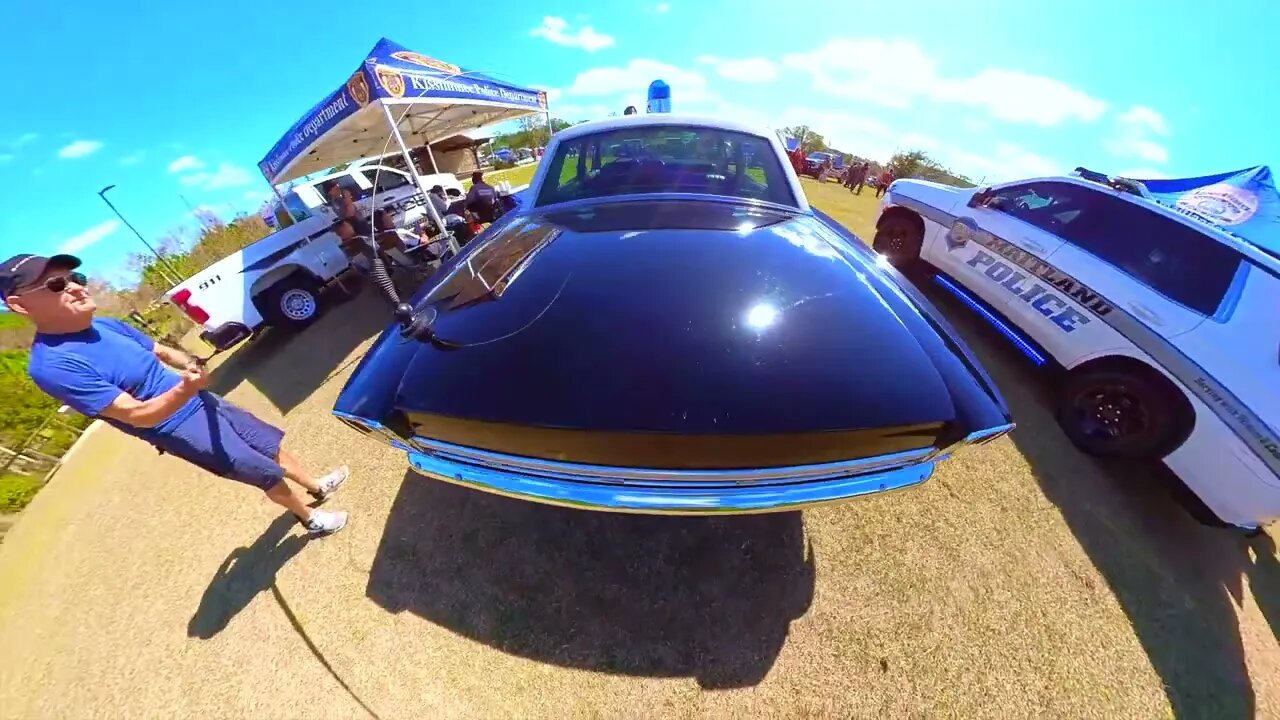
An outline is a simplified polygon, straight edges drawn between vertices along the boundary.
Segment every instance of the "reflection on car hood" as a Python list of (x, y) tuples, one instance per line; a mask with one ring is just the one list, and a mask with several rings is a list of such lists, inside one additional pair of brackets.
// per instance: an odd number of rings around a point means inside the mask
[[(839, 237), (807, 215), (723, 202), (652, 201), (616, 202), (516, 218), (470, 252), (422, 301), (437, 312), (433, 331), (458, 350), (422, 343), (400, 381), (396, 402), (424, 435), (490, 448), (523, 427), (570, 433), (786, 436), (796, 440), (814, 433), (861, 433), (876, 436), (876, 450), (898, 450), (926, 445), (956, 413), (946, 387), (928, 356), (891, 306), (862, 254), (849, 252)], [(883, 447), (886, 433), (898, 439)]]

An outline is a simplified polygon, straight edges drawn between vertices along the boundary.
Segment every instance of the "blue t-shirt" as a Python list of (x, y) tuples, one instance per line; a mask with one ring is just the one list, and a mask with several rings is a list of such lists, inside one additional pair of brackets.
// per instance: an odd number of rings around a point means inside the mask
[[(140, 401), (152, 400), (180, 384), (180, 377), (154, 355), (154, 341), (128, 324), (114, 318), (96, 318), (89, 329), (73, 333), (59, 334), (37, 333), (32, 346), (28, 370), (36, 385), (49, 395), (89, 417), (99, 417), (123, 391)], [(101, 419), (125, 432), (152, 441), (163, 437), (202, 407), (202, 398), (196, 395), (169, 417), (153, 428), (139, 428), (106, 418)]]

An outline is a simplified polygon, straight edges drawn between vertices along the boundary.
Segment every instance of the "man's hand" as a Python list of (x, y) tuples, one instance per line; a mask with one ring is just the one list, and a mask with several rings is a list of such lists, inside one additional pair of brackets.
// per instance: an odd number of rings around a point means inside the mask
[(193, 393), (203, 390), (209, 386), (210, 382), (210, 378), (204, 366), (193, 360), (180, 373), (181, 382), (184, 388)]
[(188, 367), (194, 362), (194, 358), (187, 352), (157, 343), (154, 346), (153, 352), (160, 361), (174, 369), (181, 370)]

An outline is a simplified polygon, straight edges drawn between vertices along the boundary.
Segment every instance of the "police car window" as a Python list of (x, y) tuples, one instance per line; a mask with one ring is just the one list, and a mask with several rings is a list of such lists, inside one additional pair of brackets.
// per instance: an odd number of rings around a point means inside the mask
[(764, 138), (725, 129), (678, 125), (662, 126), (646, 125), (599, 132), (561, 143), (550, 161), (547, 174), (538, 195), (537, 204), (542, 206), (579, 199), (650, 193), (681, 193), (714, 195), (756, 199), (792, 206), (797, 204), (786, 175), (770, 142)]
[(1085, 211), (1090, 199), (1090, 193), (1082, 188), (1067, 183), (1047, 182), (1037, 182), (1003, 188), (993, 195), (988, 207), (1017, 218), (1055, 234), (1060, 234)]
[(1233, 280), (1241, 260), (1235, 251), (1194, 228), (1128, 201), (1102, 194), (1096, 203), (1100, 212), (1090, 213), (1087, 220), (1073, 226), (1064, 239), (1112, 265), (1169, 299), (1205, 315), (1212, 315), (1217, 311)]

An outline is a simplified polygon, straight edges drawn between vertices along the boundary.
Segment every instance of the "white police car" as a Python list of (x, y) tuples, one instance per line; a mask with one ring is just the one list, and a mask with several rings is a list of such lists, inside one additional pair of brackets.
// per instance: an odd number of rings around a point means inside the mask
[(1036, 364), (1065, 369), (1056, 417), (1067, 435), (1080, 449), (1095, 456), (1162, 459), (1220, 520), (1248, 529), (1280, 519), (1280, 264), (1280, 258), (1212, 224), (1156, 202), (1141, 184), (1079, 169), (1072, 176), (1036, 178), (983, 188), (961, 189), (924, 181), (897, 180), (884, 198), (873, 246), (900, 268), (922, 260), (937, 271), (933, 280), (961, 299), (1005, 334)]

